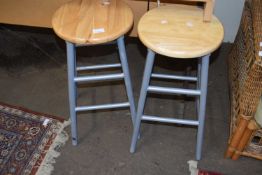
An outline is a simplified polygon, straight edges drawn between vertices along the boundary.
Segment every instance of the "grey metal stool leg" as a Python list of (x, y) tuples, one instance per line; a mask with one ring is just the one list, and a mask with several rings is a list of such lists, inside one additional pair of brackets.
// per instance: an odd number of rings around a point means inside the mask
[(129, 68), (127, 60), (126, 51), (124, 41), (124, 36), (123, 36), (119, 38), (118, 37), (117, 42), (119, 53), (121, 63), (123, 72), (124, 74), (124, 80), (127, 94), (130, 105), (130, 109), (133, 125), (135, 124), (136, 111), (135, 106), (133, 92), (132, 88), (132, 84), (130, 78)]
[(205, 116), (206, 108), (207, 87), (208, 83), (208, 78), (209, 60), (209, 56), (211, 55), (206, 55), (208, 56), (204, 56), (201, 61), (201, 74), (200, 89), (201, 93), (200, 98), (199, 110), (198, 117), (199, 123), (197, 137), (196, 155), (196, 159), (199, 160), (201, 159), (202, 145), (203, 141), (204, 129)]
[[(201, 68), (202, 58), (200, 58), (198, 59), (197, 72), (197, 79), (196, 88), (199, 89), (200, 89), (201, 77)], [(198, 95), (196, 98), (196, 111), (198, 117), (199, 109), (200, 98)]]
[(134, 129), (131, 143), (130, 152), (133, 153), (135, 152), (136, 143), (138, 138), (141, 121), (142, 116), (144, 109), (147, 93), (147, 91), (149, 84), (153, 66), (154, 62), (155, 54), (152, 50), (148, 49), (148, 51), (145, 68), (144, 73), (143, 82), (142, 80), (142, 85), (140, 93), (140, 97), (139, 99), (137, 112), (135, 125)]
[(76, 64), (75, 66), (76, 60), (76, 53), (74, 44), (70, 43), (71, 42), (66, 42), (67, 48), (67, 56), (68, 74), (68, 83), (69, 101), (70, 111), (71, 125), (72, 143), (73, 145), (77, 145), (77, 121), (75, 108), (76, 106), (76, 84), (74, 80), (74, 79), (76, 72)]

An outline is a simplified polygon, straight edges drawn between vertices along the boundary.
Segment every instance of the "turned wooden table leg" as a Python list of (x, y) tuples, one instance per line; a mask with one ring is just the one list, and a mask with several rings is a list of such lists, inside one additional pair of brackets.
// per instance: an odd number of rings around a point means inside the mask
[(248, 120), (244, 118), (241, 117), (238, 125), (234, 133), (230, 143), (225, 154), (225, 157), (228, 158), (232, 157), (233, 154), (241, 139), (248, 124)]
[(256, 121), (252, 119), (248, 124), (248, 125), (237, 147), (235, 152), (234, 153), (232, 157), (233, 160), (237, 160), (241, 154), (241, 153), (245, 147), (251, 136), (253, 132), (257, 130), (258, 128), (259, 130), (259, 127), (256, 122)]

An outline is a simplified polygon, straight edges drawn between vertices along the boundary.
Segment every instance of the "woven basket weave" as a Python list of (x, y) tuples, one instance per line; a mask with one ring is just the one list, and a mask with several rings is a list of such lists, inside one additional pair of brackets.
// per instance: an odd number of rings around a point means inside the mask
[[(252, 118), (255, 114), (262, 90), (262, 58), (258, 54), (260, 49), (259, 43), (262, 42), (262, 0), (246, 0), (239, 29), (234, 43), (231, 51), (229, 55), (229, 77), (230, 91), (231, 113), (231, 117), (230, 140), (232, 137), (232, 135), (239, 121), (240, 117), (242, 117), (248, 120)], [(242, 155), (254, 157), (262, 160), (262, 128), (252, 135), (246, 147), (242, 153)]]

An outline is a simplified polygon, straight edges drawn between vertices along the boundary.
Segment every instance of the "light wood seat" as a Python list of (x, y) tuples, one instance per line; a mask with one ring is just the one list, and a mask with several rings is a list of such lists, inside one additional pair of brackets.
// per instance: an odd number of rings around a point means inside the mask
[(110, 0), (110, 4), (108, 5), (103, 4), (101, 0), (74, 0), (60, 7), (55, 13), (52, 20), (53, 29), (58, 36), (67, 41), (78, 44), (97, 44), (112, 41), (118, 38), (128, 32), (131, 28), (133, 24), (133, 14), (131, 10), (128, 5), (121, 1), (117, 0)]
[(179, 5), (174, 5), (162, 6), (152, 10), (147, 13), (143, 16), (139, 22), (138, 27), (138, 34), (141, 41), (149, 48), (155, 52), (166, 56), (178, 58), (191, 58), (203, 56), (211, 53), (219, 47), (223, 39), (224, 35), (224, 30), (222, 24), (214, 15), (211, 22), (203, 22), (203, 9), (193, 6), (183, 5)]

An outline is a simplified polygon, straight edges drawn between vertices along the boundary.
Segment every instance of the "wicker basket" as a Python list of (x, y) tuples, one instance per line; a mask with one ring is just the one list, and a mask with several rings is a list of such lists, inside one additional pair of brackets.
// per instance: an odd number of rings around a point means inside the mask
[[(229, 75), (230, 89), (231, 115), (230, 142), (233, 134), (241, 118), (246, 120), (250, 120), (254, 115), (256, 111), (259, 100), (262, 90), (262, 58), (258, 55), (260, 47), (259, 44), (262, 40), (262, 0), (246, 0), (239, 29), (234, 43), (231, 51), (229, 55)], [(241, 155), (249, 156), (260, 159), (262, 160), (262, 128), (253, 134), (244, 150)]]

